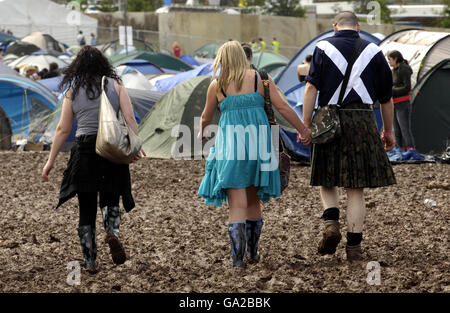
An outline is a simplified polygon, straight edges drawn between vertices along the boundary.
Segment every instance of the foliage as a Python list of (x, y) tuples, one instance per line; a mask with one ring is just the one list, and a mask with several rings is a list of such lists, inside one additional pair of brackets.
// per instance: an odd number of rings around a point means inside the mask
[(284, 16), (301, 17), (305, 15), (306, 10), (300, 5), (299, 0), (277, 0), (279, 1), (271, 0), (267, 0), (265, 3), (265, 12), (272, 15)]
[(438, 26), (441, 27), (446, 28), (450, 28), (450, 0), (443, 0), (443, 4), (447, 5), (442, 14), (445, 17), (439, 22)]

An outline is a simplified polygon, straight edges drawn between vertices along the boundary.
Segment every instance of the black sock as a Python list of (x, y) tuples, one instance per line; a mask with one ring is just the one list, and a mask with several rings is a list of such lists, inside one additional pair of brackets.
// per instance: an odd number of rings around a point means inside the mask
[(361, 233), (357, 233), (347, 232), (347, 245), (350, 246), (357, 246), (361, 243), (362, 239), (362, 231)]
[(329, 208), (324, 211), (322, 217), (325, 221), (339, 221), (339, 209), (335, 207), (331, 207), (333, 208)]

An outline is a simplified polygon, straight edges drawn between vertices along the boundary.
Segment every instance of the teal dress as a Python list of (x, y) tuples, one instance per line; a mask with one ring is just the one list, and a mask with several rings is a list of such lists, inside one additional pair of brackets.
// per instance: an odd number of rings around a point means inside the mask
[(252, 185), (258, 188), (257, 194), (260, 200), (267, 202), (273, 197), (277, 197), (281, 195), (280, 174), (278, 164), (271, 138), (271, 129), (264, 108), (264, 97), (257, 91), (258, 75), (255, 75), (255, 92), (241, 95), (225, 95), (225, 99), (219, 104), (221, 116), (214, 146), (210, 148), (210, 153), (207, 159), (205, 173), (197, 194), (205, 199), (205, 204), (219, 206), (228, 201), (227, 188), (246, 188)]

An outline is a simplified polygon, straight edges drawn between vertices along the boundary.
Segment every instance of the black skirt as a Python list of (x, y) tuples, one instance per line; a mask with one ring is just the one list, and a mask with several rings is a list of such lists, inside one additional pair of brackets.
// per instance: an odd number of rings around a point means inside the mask
[(71, 153), (66, 170), (64, 171), (57, 208), (74, 196), (79, 192), (107, 192), (121, 195), (124, 208), (127, 212), (134, 208), (135, 203), (131, 193), (131, 181), (129, 169), (129, 165), (125, 164), (115, 164), (100, 156), (95, 151), (96, 135), (78, 136), (75, 144), (71, 150)]
[[(374, 112), (367, 110), (369, 105), (353, 103), (345, 106), (343, 109), (354, 109), (352, 110), (339, 110), (342, 135), (331, 142), (326, 144), (317, 144), (313, 145), (311, 160), (311, 179), (310, 184), (314, 186), (322, 186), (331, 187), (335, 186), (347, 188), (373, 188), (391, 185), (396, 183), (394, 173), (385, 150), (377, 128)], [(366, 111), (354, 110), (355, 109), (366, 109)]]

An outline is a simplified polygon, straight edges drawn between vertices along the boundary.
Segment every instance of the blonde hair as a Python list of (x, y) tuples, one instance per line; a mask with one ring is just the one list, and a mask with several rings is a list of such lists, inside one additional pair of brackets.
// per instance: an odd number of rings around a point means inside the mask
[(229, 41), (222, 45), (219, 49), (216, 57), (214, 61), (212, 66), (213, 70), (213, 77), (215, 77), (220, 65), (220, 73), (218, 79), (218, 85), (225, 90), (228, 88), (232, 81), (234, 81), (236, 85), (238, 92), (242, 87), (244, 78), (246, 71), (248, 68), (248, 61), (245, 53), (241, 45), (238, 41)]

